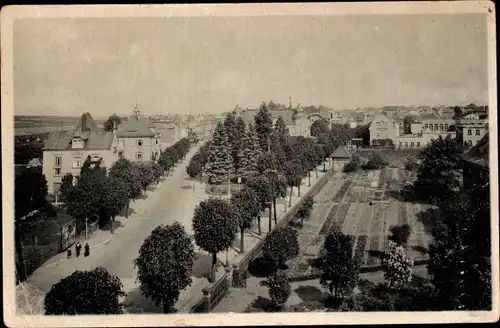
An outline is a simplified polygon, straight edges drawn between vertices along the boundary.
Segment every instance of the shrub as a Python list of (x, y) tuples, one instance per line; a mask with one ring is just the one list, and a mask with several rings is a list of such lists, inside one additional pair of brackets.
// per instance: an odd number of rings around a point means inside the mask
[(375, 153), (370, 156), (370, 157), (368, 161), (364, 166), (363, 164), (363, 169), (368, 170), (381, 169), (387, 166), (388, 165), (388, 161), (379, 154)]
[(390, 237), (389, 235), (389, 240), (394, 241), (397, 245), (401, 246), (405, 246), (406, 245), (411, 234), (411, 227), (407, 224), (403, 224), (405, 225), (395, 226), (391, 226), (389, 230), (391, 233)]
[(276, 308), (281, 309), (291, 295), (291, 288), (289, 280), (288, 282), (288, 277), (285, 271), (279, 270), (270, 275), (268, 279), (266, 284), (269, 289), (269, 294), (271, 298), (271, 301)]

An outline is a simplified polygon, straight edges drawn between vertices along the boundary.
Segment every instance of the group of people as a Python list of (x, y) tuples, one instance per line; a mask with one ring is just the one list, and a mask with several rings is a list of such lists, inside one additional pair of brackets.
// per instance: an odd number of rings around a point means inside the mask
[[(76, 253), (76, 257), (79, 257), (81, 250), (82, 247), (80, 243), (78, 241), (75, 246)], [(86, 257), (90, 255), (90, 248), (88, 244), (89, 243), (85, 243), (84, 250), (84, 256)], [(71, 246), (67, 251), (67, 255), (68, 259), (72, 256)]]

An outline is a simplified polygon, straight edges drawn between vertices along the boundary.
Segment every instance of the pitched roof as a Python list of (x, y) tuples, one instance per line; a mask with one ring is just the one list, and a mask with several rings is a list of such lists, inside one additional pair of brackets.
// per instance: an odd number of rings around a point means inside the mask
[(486, 133), (484, 137), (473, 147), (464, 155), (464, 160), (468, 161), (481, 166), (485, 168), (489, 168), (489, 133)]
[[(71, 146), (72, 139), (75, 137), (75, 133), (71, 131), (55, 131), (50, 133), (44, 145), (44, 150), (67, 150), (72, 149)], [(86, 133), (86, 141), (83, 149), (110, 149), (113, 141), (114, 135), (112, 132), (104, 131), (92, 131)]]
[(345, 146), (339, 146), (333, 153), (331, 156), (333, 158), (350, 158), (351, 156), (351, 155), (350, 151), (347, 150)]
[(89, 112), (85, 112), (87, 113), (82, 114), (78, 122), (76, 129), (76, 131), (80, 132), (95, 131), (99, 131), (100, 129), (97, 125)]
[(116, 132), (118, 138), (131, 137), (152, 137), (156, 134), (149, 128), (155, 127), (153, 123), (146, 119), (135, 116), (131, 116), (127, 121), (120, 124)]

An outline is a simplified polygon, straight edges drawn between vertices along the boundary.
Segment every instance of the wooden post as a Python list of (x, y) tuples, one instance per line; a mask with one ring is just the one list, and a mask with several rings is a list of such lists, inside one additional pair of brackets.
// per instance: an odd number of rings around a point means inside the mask
[(202, 290), (203, 295), (205, 303), (205, 307), (206, 313), (207, 313), (211, 312), (212, 308), (211, 310), (210, 290), (210, 288), (206, 287), (205, 286)]
[(88, 220), (89, 219), (85, 218), (85, 239), (88, 239)]

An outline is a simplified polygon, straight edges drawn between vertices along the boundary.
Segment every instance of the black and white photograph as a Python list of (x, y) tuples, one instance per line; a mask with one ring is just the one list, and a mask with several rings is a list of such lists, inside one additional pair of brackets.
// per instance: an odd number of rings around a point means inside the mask
[(207, 325), (261, 325), (474, 322), (493, 322), (499, 319), (498, 173), (495, 5), (488, 1), (329, 3), (53, 6), (8, 6), (1, 9), (2, 75), (3, 279), (5, 324), (11, 327), (69, 327)]

